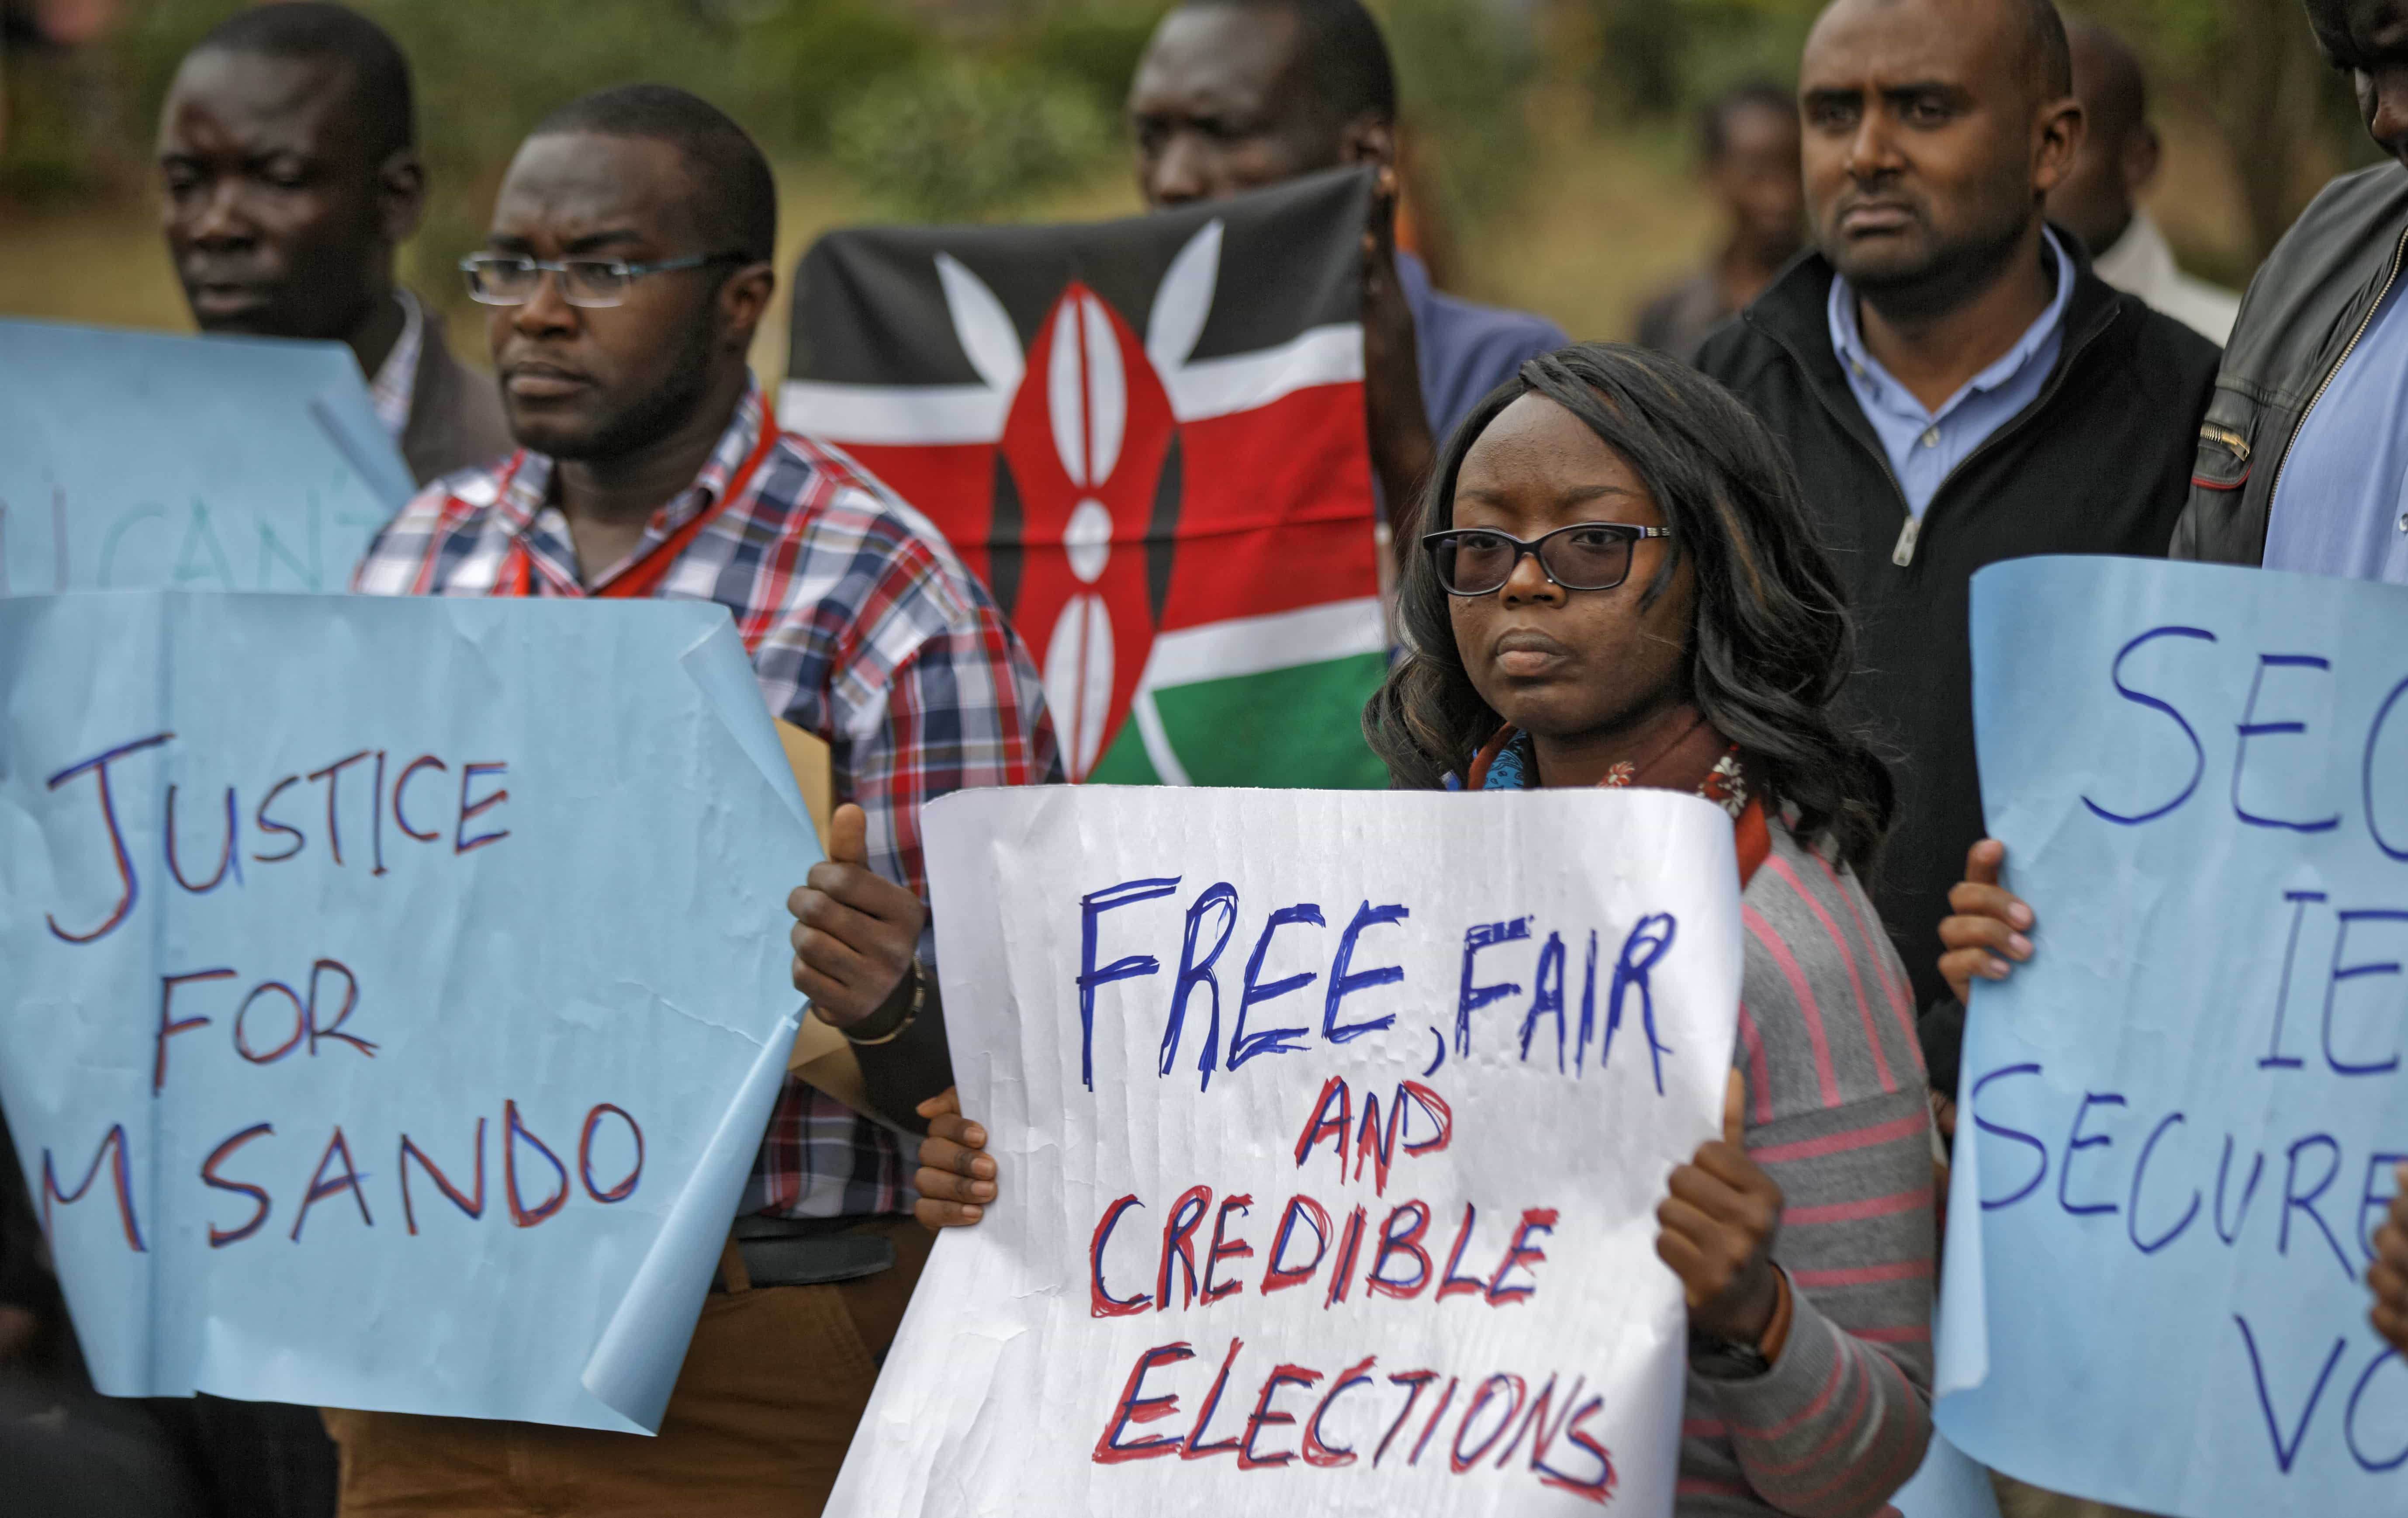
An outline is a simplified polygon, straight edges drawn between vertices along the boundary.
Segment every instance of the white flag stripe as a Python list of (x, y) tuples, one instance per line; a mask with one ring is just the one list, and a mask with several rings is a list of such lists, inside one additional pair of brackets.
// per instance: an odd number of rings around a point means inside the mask
[(1055, 312), (1047, 378), (1047, 411), (1059, 462), (1073, 487), (1086, 488), (1091, 482), (1087, 461), (1084, 391), (1077, 303), (1064, 303)]
[(1369, 653), (1384, 653), (1388, 646), (1376, 596), (1317, 605), (1295, 611), (1233, 620), (1156, 634), (1140, 682), (1140, 691), (1153, 691), (1219, 679), (1243, 677)]
[(1255, 352), (1192, 362), (1163, 376), (1176, 420), (1185, 422), (1250, 410), (1306, 388), (1363, 380), (1362, 331), (1358, 322), (1311, 328), (1285, 344)]
[(1145, 348), (1157, 371), (1167, 375), (1185, 365), (1206, 325), (1215, 292), (1224, 222), (1217, 217), (1206, 224), (1174, 258), (1158, 289), (1149, 316)]
[(838, 443), (900, 446), (993, 444), (1000, 440), (1012, 393), (977, 385), (890, 387), (831, 383), (789, 380), (781, 387), (779, 421), (793, 430)]
[[(1011, 394), (981, 386), (868, 386), (789, 380), (781, 390), (781, 421), (798, 431), (837, 443), (899, 446), (991, 443), (999, 441)], [(1185, 422), (1248, 410), (1313, 386), (1361, 381), (1364, 373), (1359, 322), (1313, 327), (1279, 348), (1197, 362), (1163, 376), (1176, 420)]]
[(987, 387), (1008, 394), (1017, 389), (1025, 371), (1025, 357), (1015, 327), (998, 297), (975, 274), (947, 253), (939, 252), (935, 262), (955, 332), (967, 359)]
[(1086, 481), (1091, 488), (1101, 489), (1116, 467), (1126, 427), (1127, 397), (1126, 376), (1115, 331), (1102, 303), (1090, 294), (1080, 300), (1085, 351), (1088, 406), (1087, 440), (1090, 457)]

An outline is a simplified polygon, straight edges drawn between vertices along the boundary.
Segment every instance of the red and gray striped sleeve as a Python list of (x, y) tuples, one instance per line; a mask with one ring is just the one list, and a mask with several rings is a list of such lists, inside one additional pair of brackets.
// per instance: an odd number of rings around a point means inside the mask
[(1742, 898), (1746, 956), (1737, 1064), (1748, 1081), (1748, 1151), (1783, 1190), (1786, 1207), (1773, 1255), (1793, 1285), (1794, 1319), (1781, 1356), (1766, 1375), (1739, 1382), (1691, 1377), (1680, 1512), (1778, 1512), (1815, 1518), (1871, 1518), (1920, 1464), (1929, 1435), (1934, 1234), (1932, 1151), (1926, 1083), (1904, 968), (1853, 876), (1774, 829), (1773, 851)]

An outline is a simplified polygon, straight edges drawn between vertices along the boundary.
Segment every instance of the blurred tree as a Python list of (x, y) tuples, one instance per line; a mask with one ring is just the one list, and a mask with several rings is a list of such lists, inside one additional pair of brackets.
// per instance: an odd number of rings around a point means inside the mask
[(927, 45), (910, 69), (894, 70), (852, 94), (834, 118), (831, 141), (838, 162), (896, 214), (939, 221), (1000, 220), (1024, 211), (1034, 198), (1104, 170), (1122, 150), (1121, 114), (1130, 77), (1164, 6), (1159, 0), (1021, 0), (1002, 7), (955, 7), (956, 15), (925, 17), (915, 23)]
[(837, 161), (902, 214), (931, 221), (975, 221), (1008, 213), (1035, 193), (1075, 180), (1106, 162), (1116, 138), (1110, 120), (1082, 85), (1024, 64), (960, 56), (939, 64), (895, 75), (860, 93), (835, 119), (833, 143)]
[(1016, 50), (1028, 64), (1053, 76), (1079, 82), (1098, 107), (1116, 120), (1120, 117), (1138, 60), (1166, 6), (1158, 0), (1058, 0), (1022, 7), (1028, 12)]
[(2324, 63), (2299, 0), (2103, 0), (2088, 9), (2134, 38), (2152, 63), (2152, 84), (2159, 97), (2214, 122), (2239, 185), (2257, 258), (2262, 258), (2325, 181), (2340, 171), (2373, 161), (2379, 154), (2364, 133), (2348, 79)]
[(1698, 29), (1699, 7), (1668, 6), (1657, 0), (1593, 0), (1597, 16), (1598, 83), (1610, 103), (1627, 118), (1668, 117), (1684, 104), (1688, 93), (1687, 68), (1691, 33)]
[(1594, 59), (1593, 87), (1609, 111), (1626, 119), (1661, 119), (1686, 108), (1742, 78), (1794, 79), (1805, 35), (1823, 5), (1817, 0), (1558, 0), (1558, 9), (1580, 13)]
[(1463, 263), (1449, 256), (1455, 245), (1485, 240), (1484, 228), (1512, 215), (1528, 188), (1535, 137), (1529, 107), (1540, 59), (1526, 9), (1504, 0), (1366, 0), (1385, 31), (1398, 76), (1401, 158), (1417, 234), (1435, 274), (1447, 283), (1465, 284)]
[[(516, 144), (541, 115), (586, 92), (634, 79), (654, 79), (692, 88), (730, 112), (775, 155), (826, 145), (833, 119), (852, 98), (935, 54), (937, 38), (907, 9), (867, 0), (515, 0), (504, 6), (460, 0), (350, 0), (394, 33), (414, 64), (422, 148), (433, 187), (426, 222), (405, 256), (406, 274), (421, 290), (454, 298), (453, 261), (481, 239), (492, 199)], [(123, 0), (119, 21), (102, 43), (75, 54), (76, 67), (105, 77), (108, 109), (73, 112), (24, 88), (17, 126), (0, 153), (0, 188), (69, 180), (88, 189), (147, 187), (153, 114), (179, 63), (195, 39), (244, 0)], [(60, 148), (63, 134), (86, 145), (80, 159)]]
[(734, 44), (736, 73), (730, 83), (738, 97), (757, 102), (765, 112), (785, 111), (790, 131), (774, 133), (767, 141), (817, 147), (827, 142), (838, 112), (858, 93), (925, 62), (936, 50), (936, 38), (906, 8), (867, 0), (697, 0), (719, 9), (723, 18), (719, 30)]
[(116, 125), (115, 95), (105, 60), (85, 45), (112, 18), (111, 0), (0, 0), (0, 189), (37, 197), (74, 191), (114, 168), (102, 146)]

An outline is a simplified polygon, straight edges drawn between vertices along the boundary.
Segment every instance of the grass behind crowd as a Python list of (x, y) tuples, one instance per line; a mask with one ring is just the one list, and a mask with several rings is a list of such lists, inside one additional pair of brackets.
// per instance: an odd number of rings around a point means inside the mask
[[(1463, 294), (1545, 313), (1579, 337), (1626, 338), (1645, 294), (1710, 252), (1717, 231), (1713, 208), (1694, 184), (1687, 135), (1667, 128), (1600, 130), (1574, 119), (1539, 127), (1539, 162), (1516, 209), (1477, 224), (1444, 228), (1452, 284)], [(191, 328), (161, 242), (154, 208), (145, 201), (81, 198), (0, 208), (0, 314), (175, 331)], [(2167, 165), (2151, 204), (2177, 247), (2199, 271), (2237, 282), (2247, 276), (2247, 237), (2235, 188), (2203, 134), (2170, 128)], [(887, 219), (877, 197), (824, 160), (790, 160), (780, 165), (781, 281), (812, 239), (830, 228)], [(1131, 176), (1118, 166), (1019, 207), (1015, 219), (1039, 222), (1132, 215), (1140, 206)], [(765, 376), (782, 374), (788, 344), (783, 282), (779, 301), (752, 351), (755, 366)], [(485, 345), (478, 310), (444, 291), (451, 335), (461, 353), (481, 364)], [(466, 250), (424, 248), (411, 262), (421, 268), (441, 267)]]

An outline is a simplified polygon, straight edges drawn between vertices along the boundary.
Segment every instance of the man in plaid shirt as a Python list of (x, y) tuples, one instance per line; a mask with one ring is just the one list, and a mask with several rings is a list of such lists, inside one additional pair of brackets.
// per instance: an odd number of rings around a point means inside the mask
[[(929, 963), (920, 812), (926, 801), (968, 786), (1053, 781), (1060, 769), (1035, 669), (998, 609), (926, 520), (836, 451), (779, 428), (745, 356), (773, 288), (774, 190), (761, 154), (735, 124), (698, 98), (662, 86), (627, 86), (556, 111), (523, 146), (499, 193), (488, 252), (463, 262), (473, 295), (493, 308), (488, 330), (518, 452), (432, 485), (384, 528), (355, 574), (355, 590), (380, 594), (657, 595), (715, 600), (730, 609), (772, 712), (829, 742), (837, 799), (828, 854), (793, 899), (796, 985), (854, 1045), (872, 1101), (898, 1116), (951, 1083)], [(708, 1304), (657, 1440), (522, 1425), (330, 1411), (327, 1421), (343, 1445), (345, 1513), (815, 1513), (834, 1478), (927, 1244), (904, 1224), (911, 1201), (901, 1144), (893, 1133), (790, 1076), (755, 1165), (717, 1290)]]

